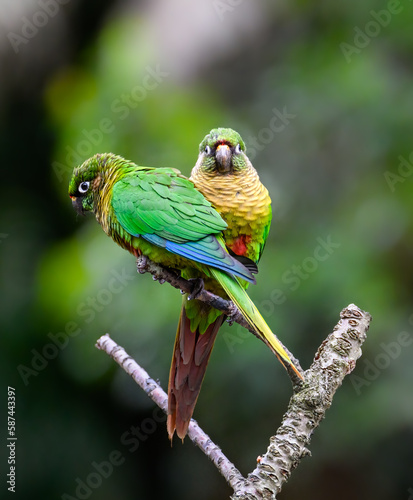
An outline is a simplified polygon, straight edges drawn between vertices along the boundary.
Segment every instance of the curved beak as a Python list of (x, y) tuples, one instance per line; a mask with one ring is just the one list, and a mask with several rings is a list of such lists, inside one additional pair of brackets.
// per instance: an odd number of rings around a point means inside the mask
[(232, 164), (232, 154), (230, 149), (228, 145), (224, 144), (219, 144), (216, 150), (215, 157), (219, 172), (226, 173), (230, 172)]
[(84, 211), (82, 203), (82, 198), (80, 197), (70, 196), (72, 203), (73, 208), (75, 209), (78, 214), (84, 215)]

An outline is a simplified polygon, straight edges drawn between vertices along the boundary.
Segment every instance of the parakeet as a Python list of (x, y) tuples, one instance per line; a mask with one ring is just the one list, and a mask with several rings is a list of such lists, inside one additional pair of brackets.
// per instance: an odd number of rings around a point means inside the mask
[(198, 160), (191, 173), (190, 179), (196, 187), (211, 203), (228, 225), (224, 233), (225, 245), (236, 255), (249, 258), (257, 264), (261, 256), (269, 231), (272, 217), (271, 200), (268, 191), (260, 181), (258, 174), (246, 155), (245, 145), (240, 135), (232, 129), (226, 128), (218, 128), (210, 131), (200, 144)]
[[(253, 267), (244, 265), (227, 251), (221, 232), (227, 230), (227, 224), (201, 193), (195, 189), (194, 185), (176, 169), (141, 167), (119, 156), (108, 153), (94, 156), (75, 169), (69, 187), (69, 193), (74, 207), (80, 214), (91, 210), (104, 230), (114, 241), (137, 257), (143, 254), (157, 263), (179, 271), (184, 278), (202, 278), (205, 289), (232, 300), (250, 325), (256, 330), (258, 334), (285, 363), (293, 366), (289, 357), (269, 328), (241, 285), (241, 281), (254, 283)], [(169, 408), (168, 432), (171, 439), (175, 430), (181, 439), (185, 436), (199, 392), (209, 355), (216, 333), (225, 317), (221, 312), (197, 300), (188, 300), (185, 295), (178, 329), (188, 328), (196, 334), (189, 338), (180, 338), (180, 349), (184, 363), (188, 357), (194, 361), (189, 372), (181, 371), (180, 376), (187, 380), (187, 391), (181, 392), (183, 406)], [(170, 388), (169, 402), (174, 402), (174, 388)]]
[[(203, 140), (199, 147), (199, 156), (190, 178), (196, 187), (212, 204), (229, 226), (223, 231), (225, 243), (230, 252), (246, 265), (251, 261), (258, 263), (266, 242), (271, 222), (271, 200), (267, 190), (260, 181), (257, 173), (245, 153), (245, 145), (238, 133), (229, 128), (218, 128), (212, 130)], [(226, 317), (222, 314), (216, 318), (208, 312), (212, 307), (195, 300), (188, 304), (184, 301), (177, 331), (169, 382), (169, 407), (171, 412), (168, 418), (168, 431), (171, 436), (174, 429), (181, 427), (181, 420), (186, 422), (191, 413), (191, 405), (195, 403), (217, 333)], [(190, 313), (192, 318), (197, 315), (208, 316), (211, 322), (203, 334), (193, 329), (187, 318)], [(182, 348), (188, 344), (195, 344), (196, 348), (189, 353)], [(242, 287), (247, 288), (249, 281), (239, 280)]]

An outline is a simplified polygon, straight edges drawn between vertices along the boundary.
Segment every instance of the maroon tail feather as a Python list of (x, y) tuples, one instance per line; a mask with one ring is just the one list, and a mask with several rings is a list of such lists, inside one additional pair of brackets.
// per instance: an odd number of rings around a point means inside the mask
[(219, 316), (207, 329), (204, 334), (200, 334), (198, 328), (194, 333), (190, 327), (190, 321), (186, 315), (185, 308), (182, 307), (180, 318), (178, 325), (170, 372), (168, 390), (168, 409), (167, 428), (169, 437), (172, 441), (175, 430), (179, 438), (184, 439), (198, 398), (202, 383), (218, 330), (225, 319), (225, 315)]

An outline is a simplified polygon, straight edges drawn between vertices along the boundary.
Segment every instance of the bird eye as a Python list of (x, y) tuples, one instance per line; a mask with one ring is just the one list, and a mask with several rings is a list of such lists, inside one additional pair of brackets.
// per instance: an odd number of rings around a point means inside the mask
[(204, 150), (207, 155), (211, 154), (211, 148), (207, 145), (206, 144), (205, 150)]
[(241, 148), (240, 144), (237, 144), (235, 148), (235, 153), (237, 154), (241, 153)]
[(90, 183), (88, 182), (90, 181), (85, 181), (81, 183), (78, 188), (78, 191), (82, 194), (86, 193), (88, 191)]

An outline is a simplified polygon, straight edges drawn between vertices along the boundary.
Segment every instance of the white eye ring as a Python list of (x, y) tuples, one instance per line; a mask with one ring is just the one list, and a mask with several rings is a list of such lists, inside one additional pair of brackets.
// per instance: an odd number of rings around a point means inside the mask
[(206, 144), (205, 150), (204, 150), (207, 155), (211, 154), (211, 148), (207, 145)]
[(237, 154), (241, 153), (241, 147), (239, 143), (238, 143), (235, 148), (235, 153)]
[(85, 181), (81, 183), (78, 188), (79, 193), (83, 194), (87, 192), (89, 188), (90, 183), (89, 181)]

